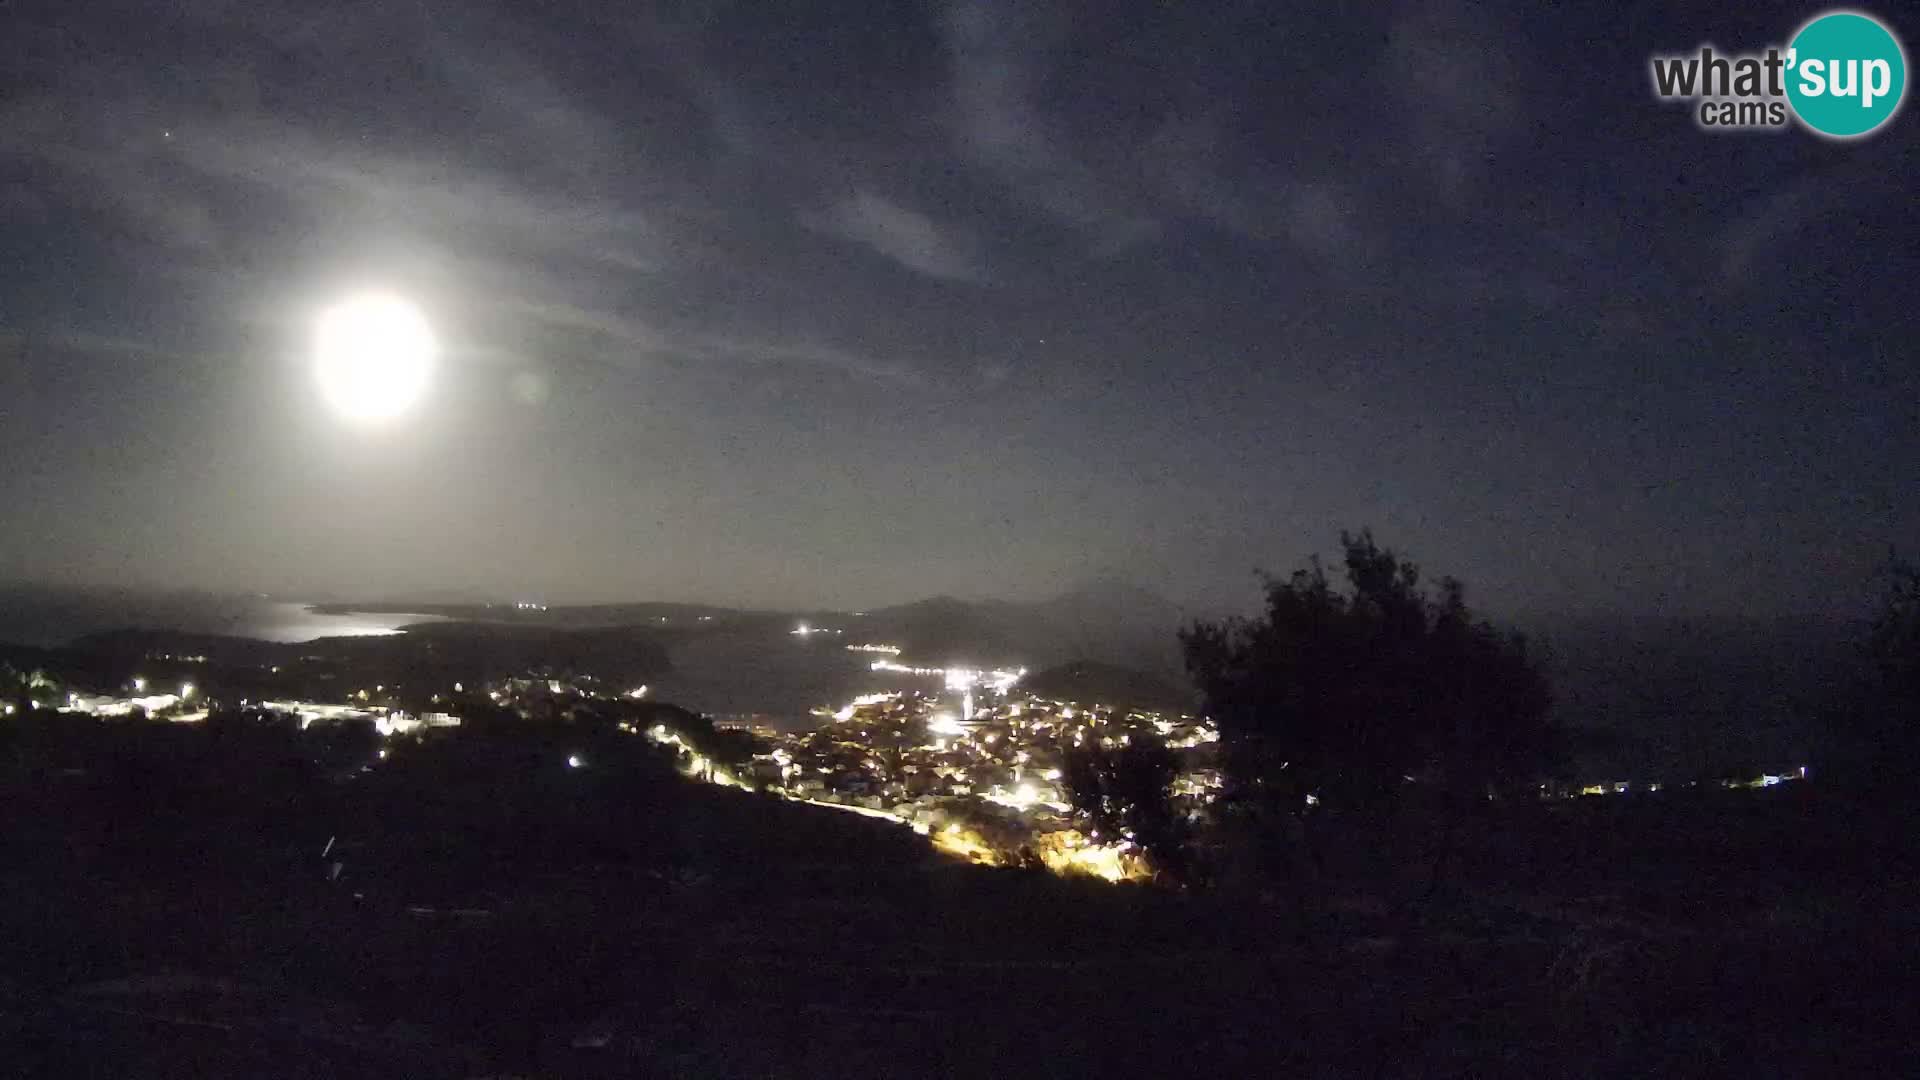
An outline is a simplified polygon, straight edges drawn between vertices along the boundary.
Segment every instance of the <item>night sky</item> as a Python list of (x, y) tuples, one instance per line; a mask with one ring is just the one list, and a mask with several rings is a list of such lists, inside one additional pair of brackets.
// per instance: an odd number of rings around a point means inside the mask
[[(1912, 106), (1866, 141), (1830, 143), (1800, 131), (1711, 136), (1649, 90), (1650, 53), (1781, 43), (1816, 7), (1591, 5), (1592, 13), (1519, 6), (1043, 3), (545, 4), (14, 1), (0, 15), (0, 580), (189, 586), (359, 597), (449, 590), (561, 602), (658, 598), (776, 606), (874, 606), (937, 593), (1027, 598), (1112, 574), (1201, 607), (1251, 599), (1255, 565), (1283, 571), (1362, 524), (1497, 611), (1820, 613), (1852, 605), (1890, 544), (1920, 545), (1920, 120)], [(315, 315), (343, 293), (376, 285), (418, 303), (445, 349), (429, 392), (398, 424), (353, 424), (321, 405), (308, 356)], [(1881, 7), (1914, 55), (1920, 25)]]

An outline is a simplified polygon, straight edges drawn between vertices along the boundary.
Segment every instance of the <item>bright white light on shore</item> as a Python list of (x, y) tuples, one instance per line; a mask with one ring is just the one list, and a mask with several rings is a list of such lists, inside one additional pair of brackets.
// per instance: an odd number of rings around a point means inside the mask
[(386, 420), (407, 410), (423, 394), (439, 348), (421, 310), (407, 301), (387, 294), (363, 294), (340, 303), (321, 314), (315, 337), (316, 372), (324, 397), (340, 413), (357, 420)]
[(575, 754), (568, 756), (567, 763), (569, 767), (577, 769), (585, 766), (585, 760), (579, 755)]

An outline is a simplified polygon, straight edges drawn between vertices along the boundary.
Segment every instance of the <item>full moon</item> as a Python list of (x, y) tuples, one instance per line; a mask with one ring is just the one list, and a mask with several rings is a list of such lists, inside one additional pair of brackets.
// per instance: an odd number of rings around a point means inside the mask
[(402, 298), (386, 294), (362, 294), (345, 300), (322, 312), (315, 331), (315, 370), (323, 396), (334, 409), (351, 419), (373, 421), (388, 419), (407, 411), (424, 393), (439, 350), (431, 328), (420, 309)]

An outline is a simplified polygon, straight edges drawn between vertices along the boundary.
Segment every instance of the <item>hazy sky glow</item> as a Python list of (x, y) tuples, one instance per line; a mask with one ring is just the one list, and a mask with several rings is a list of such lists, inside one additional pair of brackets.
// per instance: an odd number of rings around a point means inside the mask
[[(1203, 605), (1248, 595), (1253, 565), (1285, 568), (1363, 523), (1499, 609), (1817, 610), (1839, 604), (1890, 543), (1920, 544), (1918, 114), (1857, 145), (1787, 134), (1709, 137), (1649, 94), (1648, 53), (1775, 43), (1815, 9), (1759, 5), (1577, 14), (1438, 2), (1292, 17), (1270, 2), (1162, 5), (1002, 3), (874, 4), (597, 4), (559, 13), (529, 5), (245, 2), (91, 5), (27, 1), (9, 6), (0, 68), (0, 579), (193, 585), (341, 596), (456, 589), (564, 601), (645, 598), (867, 606), (936, 593), (1017, 596), (1109, 571)], [(318, 405), (309, 352), (319, 312), (362, 289), (388, 290), (421, 306), (440, 343), (432, 385), (398, 423), (354, 426)]]

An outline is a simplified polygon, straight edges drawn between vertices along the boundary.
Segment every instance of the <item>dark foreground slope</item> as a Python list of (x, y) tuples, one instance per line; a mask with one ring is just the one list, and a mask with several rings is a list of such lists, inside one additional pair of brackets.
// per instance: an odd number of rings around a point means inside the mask
[(1313, 934), (1256, 891), (1194, 898), (954, 864), (931, 855), (917, 836), (879, 821), (681, 781), (630, 738), (587, 742), (554, 733), (395, 752), (352, 780), (313, 773), (284, 740), (227, 731), (222, 745), (176, 726), (129, 742), (81, 770), (46, 753), (46, 733), (9, 741), (7, 858), (0, 865), (0, 1071), (33, 1076), (1075, 1076), (1410, 1075), (1901, 1074), (1914, 1046), (1895, 1018), (1913, 1015), (1911, 865), (1895, 821), (1799, 789), (1736, 802), (1597, 802), (1483, 820), (1459, 859), (1464, 888), (1407, 923), (1366, 886), (1343, 891)]

